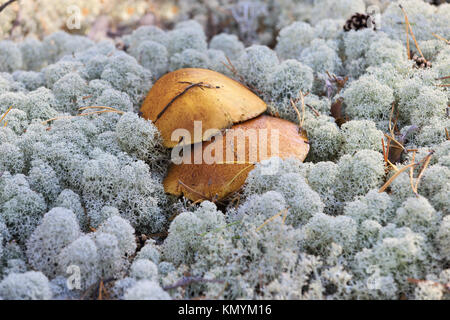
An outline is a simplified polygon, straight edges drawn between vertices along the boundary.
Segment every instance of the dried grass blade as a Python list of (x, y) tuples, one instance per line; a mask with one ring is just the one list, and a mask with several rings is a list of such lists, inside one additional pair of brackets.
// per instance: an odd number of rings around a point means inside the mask
[(287, 208), (283, 210), (282, 210), (273, 216), (268, 219), (261, 225), (256, 229), (256, 233), (257, 232), (260, 230), (267, 224), (273, 220), (280, 216), (284, 213), (288, 211), (288, 208)]
[(379, 189), (379, 193), (381, 193), (385, 191), (389, 186), (398, 176), (399, 175), (403, 172), (409, 169), (409, 168), (417, 165), (417, 163), (412, 163), (406, 166), (401, 169), (398, 170), (387, 182)]

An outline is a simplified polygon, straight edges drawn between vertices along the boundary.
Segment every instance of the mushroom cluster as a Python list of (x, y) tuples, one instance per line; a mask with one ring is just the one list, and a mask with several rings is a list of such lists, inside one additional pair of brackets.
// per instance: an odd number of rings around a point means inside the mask
[[(188, 68), (168, 73), (157, 81), (149, 92), (141, 108), (142, 117), (152, 121), (160, 131), (164, 146), (172, 149), (172, 163), (164, 182), (165, 191), (176, 196), (184, 196), (193, 201), (211, 200), (219, 201), (228, 197), (240, 189), (245, 182), (248, 174), (253, 168), (254, 164), (273, 157), (284, 159), (294, 157), (302, 161), (307, 157), (309, 146), (305, 132), (292, 122), (264, 114), (267, 109), (266, 103), (242, 84), (219, 73), (205, 69)], [(180, 154), (179, 160), (174, 161), (174, 154)]]

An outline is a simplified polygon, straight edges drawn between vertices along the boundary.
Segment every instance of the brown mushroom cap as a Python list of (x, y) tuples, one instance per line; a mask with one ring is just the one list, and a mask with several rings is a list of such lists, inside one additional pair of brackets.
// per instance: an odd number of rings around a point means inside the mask
[[(153, 121), (161, 133), (165, 146), (171, 148), (177, 145), (178, 141), (171, 141), (172, 132), (176, 129), (183, 128), (188, 130), (191, 134), (191, 140), (183, 143), (188, 144), (195, 143), (207, 140), (219, 130), (229, 128), (234, 124), (242, 122), (260, 115), (267, 109), (267, 105), (258, 97), (246, 87), (238, 82), (214, 71), (203, 69), (188, 68), (178, 70), (167, 74), (160, 78), (153, 86), (149, 92), (140, 110), (144, 118)], [(217, 129), (214, 133), (210, 130), (207, 135), (200, 139), (194, 136), (194, 121), (202, 121), (202, 135), (209, 129)]]
[[(309, 151), (309, 145), (306, 136), (300, 133), (297, 125), (289, 121), (265, 115), (262, 115), (256, 118), (234, 126), (223, 135), (218, 136), (218, 140), (214, 137), (212, 142), (205, 142), (197, 149), (207, 154), (217, 155), (210, 150), (222, 148), (223, 161), (211, 164), (204, 163), (194, 165), (194, 149), (185, 159), (190, 158), (191, 164), (183, 163), (178, 165), (172, 164), (164, 181), (164, 188), (166, 192), (177, 196), (183, 195), (192, 201), (203, 200), (220, 200), (239, 190), (245, 182), (248, 174), (254, 167), (253, 163), (258, 162), (276, 156), (283, 159), (294, 157), (303, 162)], [(246, 136), (253, 129), (260, 133), (262, 129), (267, 129), (267, 135), (263, 135), (250, 145), (251, 139)], [(225, 157), (227, 148), (233, 152), (233, 160), (228, 162)], [(278, 130), (278, 152), (273, 145), (272, 137), (276, 137), (276, 130)], [(268, 153), (260, 153), (266, 142)], [(245, 138), (245, 144), (237, 142), (239, 138)], [(239, 153), (238, 148), (242, 148), (243, 152)]]

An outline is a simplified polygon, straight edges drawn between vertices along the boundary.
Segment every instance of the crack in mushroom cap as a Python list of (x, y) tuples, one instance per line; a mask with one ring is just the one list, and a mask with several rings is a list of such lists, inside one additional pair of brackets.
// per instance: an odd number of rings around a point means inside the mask
[[(140, 110), (142, 115), (145, 119), (150, 120), (155, 124), (161, 133), (165, 147), (171, 148), (176, 146), (179, 142), (170, 140), (175, 129), (187, 129), (191, 135), (191, 141), (183, 141), (182, 144), (191, 144), (205, 141), (222, 129), (229, 128), (234, 124), (243, 122), (256, 117), (266, 111), (267, 107), (266, 103), (246, 87), (238, 82), (217, 72), (205, 69), (187, 68), (169, 73), (160, 78), (153, 86), (149, 92)], [(202, 121), (202, 139), (194, 136), (194, 121)]]

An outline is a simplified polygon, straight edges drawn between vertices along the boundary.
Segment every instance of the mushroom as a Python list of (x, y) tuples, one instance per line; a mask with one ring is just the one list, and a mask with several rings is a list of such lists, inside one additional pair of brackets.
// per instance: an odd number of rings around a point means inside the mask
[[(163, 183), (166, 192), (177, 196), (183, 195), (192, 201), (209, 200), (221, 200), (239, 190), (245, 182), (248, 174), (253, 168), (255, 163), (274, 157), (283, 159), (294, 157), (302, 161), (306, 158), (309, 150), (308, 140), (304, 132), (295, 124), (286, 120), (266, 115), (262, 115), (256, 118), (234, 126), (223, 134), (216, 135), (208, 142), (199, 143), (191, 147), (191, 153), (183, 154), (183, 158), (180, 164), (172, 164), (169, 169), (168, 174)], [(195, 155), (203, 157), (201, 163), (194, 164)], [(227, 159), (227, 151), (230, 155)]]
[[(208, 140), (212, 136), (216, 134), (222, 129), (229, 128), (233, 125), (256, 117), (264, 112), (267, 108), (267, 104), (242, 84), (221, 74), (207, 69), (188, 68), (178, 70), (167, 74), (160, 78), (153, 86), (147, 96), (140, 110), (143, 118), (150, 120), (155, 124), (161, 133), (165, 147), (172, 148), (178, 145), (180, 141), (172, 141), (172, 133), (177, 129), (185, 129), (189, 131), (192, 138), (183, 140), (181, 144), (190, 144)], [(194, 131), (194, 121), (202, 121), (202, 134), (195, 136)]]

